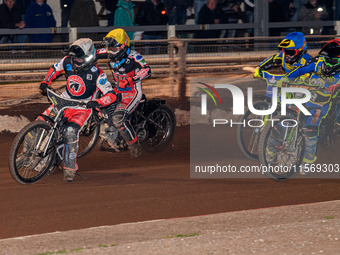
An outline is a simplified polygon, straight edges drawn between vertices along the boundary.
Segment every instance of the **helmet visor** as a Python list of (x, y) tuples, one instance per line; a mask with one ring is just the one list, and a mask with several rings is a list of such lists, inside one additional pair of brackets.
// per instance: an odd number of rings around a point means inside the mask
[(108, 53), (115, 55), (119, 53), (124, 47), (124, 45), (119, 45), (121, 46), (109, 47), (107, 49)]
[(285, 53), (285, 55), (293, 57), (294, 56), (298, 54), (300, 52), (296, 49), (283, 49)]
[(323, 60), (326, 65), (327, 66), (332, 67), (336, 65), (340, 65), (340, 58), (332, 58), (325, 56), (323, 56)]
[(82, 58), (85, 54), (81, 47), (80, 47), (76, 45), (72, 45), (69, 50), (68, 53), (69, 56), (77, 57), (78, 58)]
[(84, 62), (84, 59), (83, 58), (73, 57), (73, 62), (76, 67), (81, 67)]
[(124, 47), (126, 45), (120, 44), (113, 38), (111, 37), (107, 37), (103, 40), (102, 44), (109, 54), (115, 55), (119, 53)]

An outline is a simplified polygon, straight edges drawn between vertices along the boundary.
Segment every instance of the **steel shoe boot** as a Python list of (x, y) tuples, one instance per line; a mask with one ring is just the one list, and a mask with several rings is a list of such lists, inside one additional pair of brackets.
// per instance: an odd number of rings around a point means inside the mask
[(72, 182), (74, 179), (76, 173), (77, 172), (69, 169), (64, 169), (63, 174), (65, 183), (66, 182)]
[(134, 144), (129, 145), (130, 153), (130, 157), (133, 158), (137, 158), (141, 156), (142, 152), (140, 146), (138, 144), (134, 143)]

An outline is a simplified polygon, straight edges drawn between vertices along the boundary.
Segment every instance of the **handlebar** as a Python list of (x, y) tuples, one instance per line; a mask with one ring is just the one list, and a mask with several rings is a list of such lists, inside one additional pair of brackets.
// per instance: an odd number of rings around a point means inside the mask
[(74, 106), (86, 107), (86, 102), (78, 100), (73, 99), (65, 98), (59, 95), (51, 89), (48, 88), (47, 91), (47, 96), (52, 103), (54, 107), (54, 108), (59, 109), (67, 107), (76, 107)]

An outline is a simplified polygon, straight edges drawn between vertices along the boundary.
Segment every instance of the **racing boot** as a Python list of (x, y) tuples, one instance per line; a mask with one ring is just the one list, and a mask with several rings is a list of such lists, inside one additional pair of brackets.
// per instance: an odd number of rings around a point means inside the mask
[(69, 169), (64, 169), (63, 172), (64, 181), (67, 182), (72, 182), (74, 179), (76, 172), (76, 171)]
[(76, 134), (77, 130), (72, 126), (70, 126), (66, 128), (66, 132), (62, 133), (64, 134), (65, 143), (64, 150), (64, 181), (67, 182), (72, 182), (78, 169), (77, 158), (77, 151), (78, 147), (77, 140), (77, 136)]
[(300, 175), (305, 175), (309, 174), (309, 170), (306, 165), (307, 164), (311, 164), (315, 162), (317, 158), (316, 155), (317, 143), (318, 139), (317, 132), (317, 128), (313, 127), (310, 127), (305, 130), (304, 129), (305, 135), (305, 149), (304, 154), (303, 163), (300, 167)]
[(129, 145), (130, 153), (130, 157), (133, 158), (137, 158), (141, 156), (142, 152), (140, 146), (136, 143), (131, 144)]

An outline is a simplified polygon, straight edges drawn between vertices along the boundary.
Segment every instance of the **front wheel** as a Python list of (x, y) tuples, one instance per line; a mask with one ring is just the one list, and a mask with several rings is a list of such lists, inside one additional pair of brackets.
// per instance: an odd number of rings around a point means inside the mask
[[(10, 173), (16, 182), (23, 184), (35, 183), (45, 176), (56, 160), (56, 151), (55, 147), (56, 135), (55, 133), (49, 143), (48, 141), (51, 135), (52, 128), (48, 123), (40, 121), (35, 121), (26, 126), (18, 133), (13, 142), (10, 150), (9, 161), (9, 167)], [(44, 155), (44, 150), (47, 153)]]
[(268, 123), (261, 133), (258, 150), (259, 156), (259, 161), (263, 170), (267, 177), (271, 178), (278, 181), (282, 181), (288, 179), (297, 172), (298, 172), (303, 159), (305, 146), (305, 140), (298, 122), (291, 116), (277, 116), (273, 118), (279, 120), (272, 124)]
[(176, 125), (176, 120), (175, 115), (171, 108), (167, 105), (161, 105), (161, 106), (147, 115), (146, 118), (143, 131), (138, 132), (138, 138), (141, 139), (141, 146), (145, 151), (150, 152), (158, 152), (168, 147), (173, 137)]

